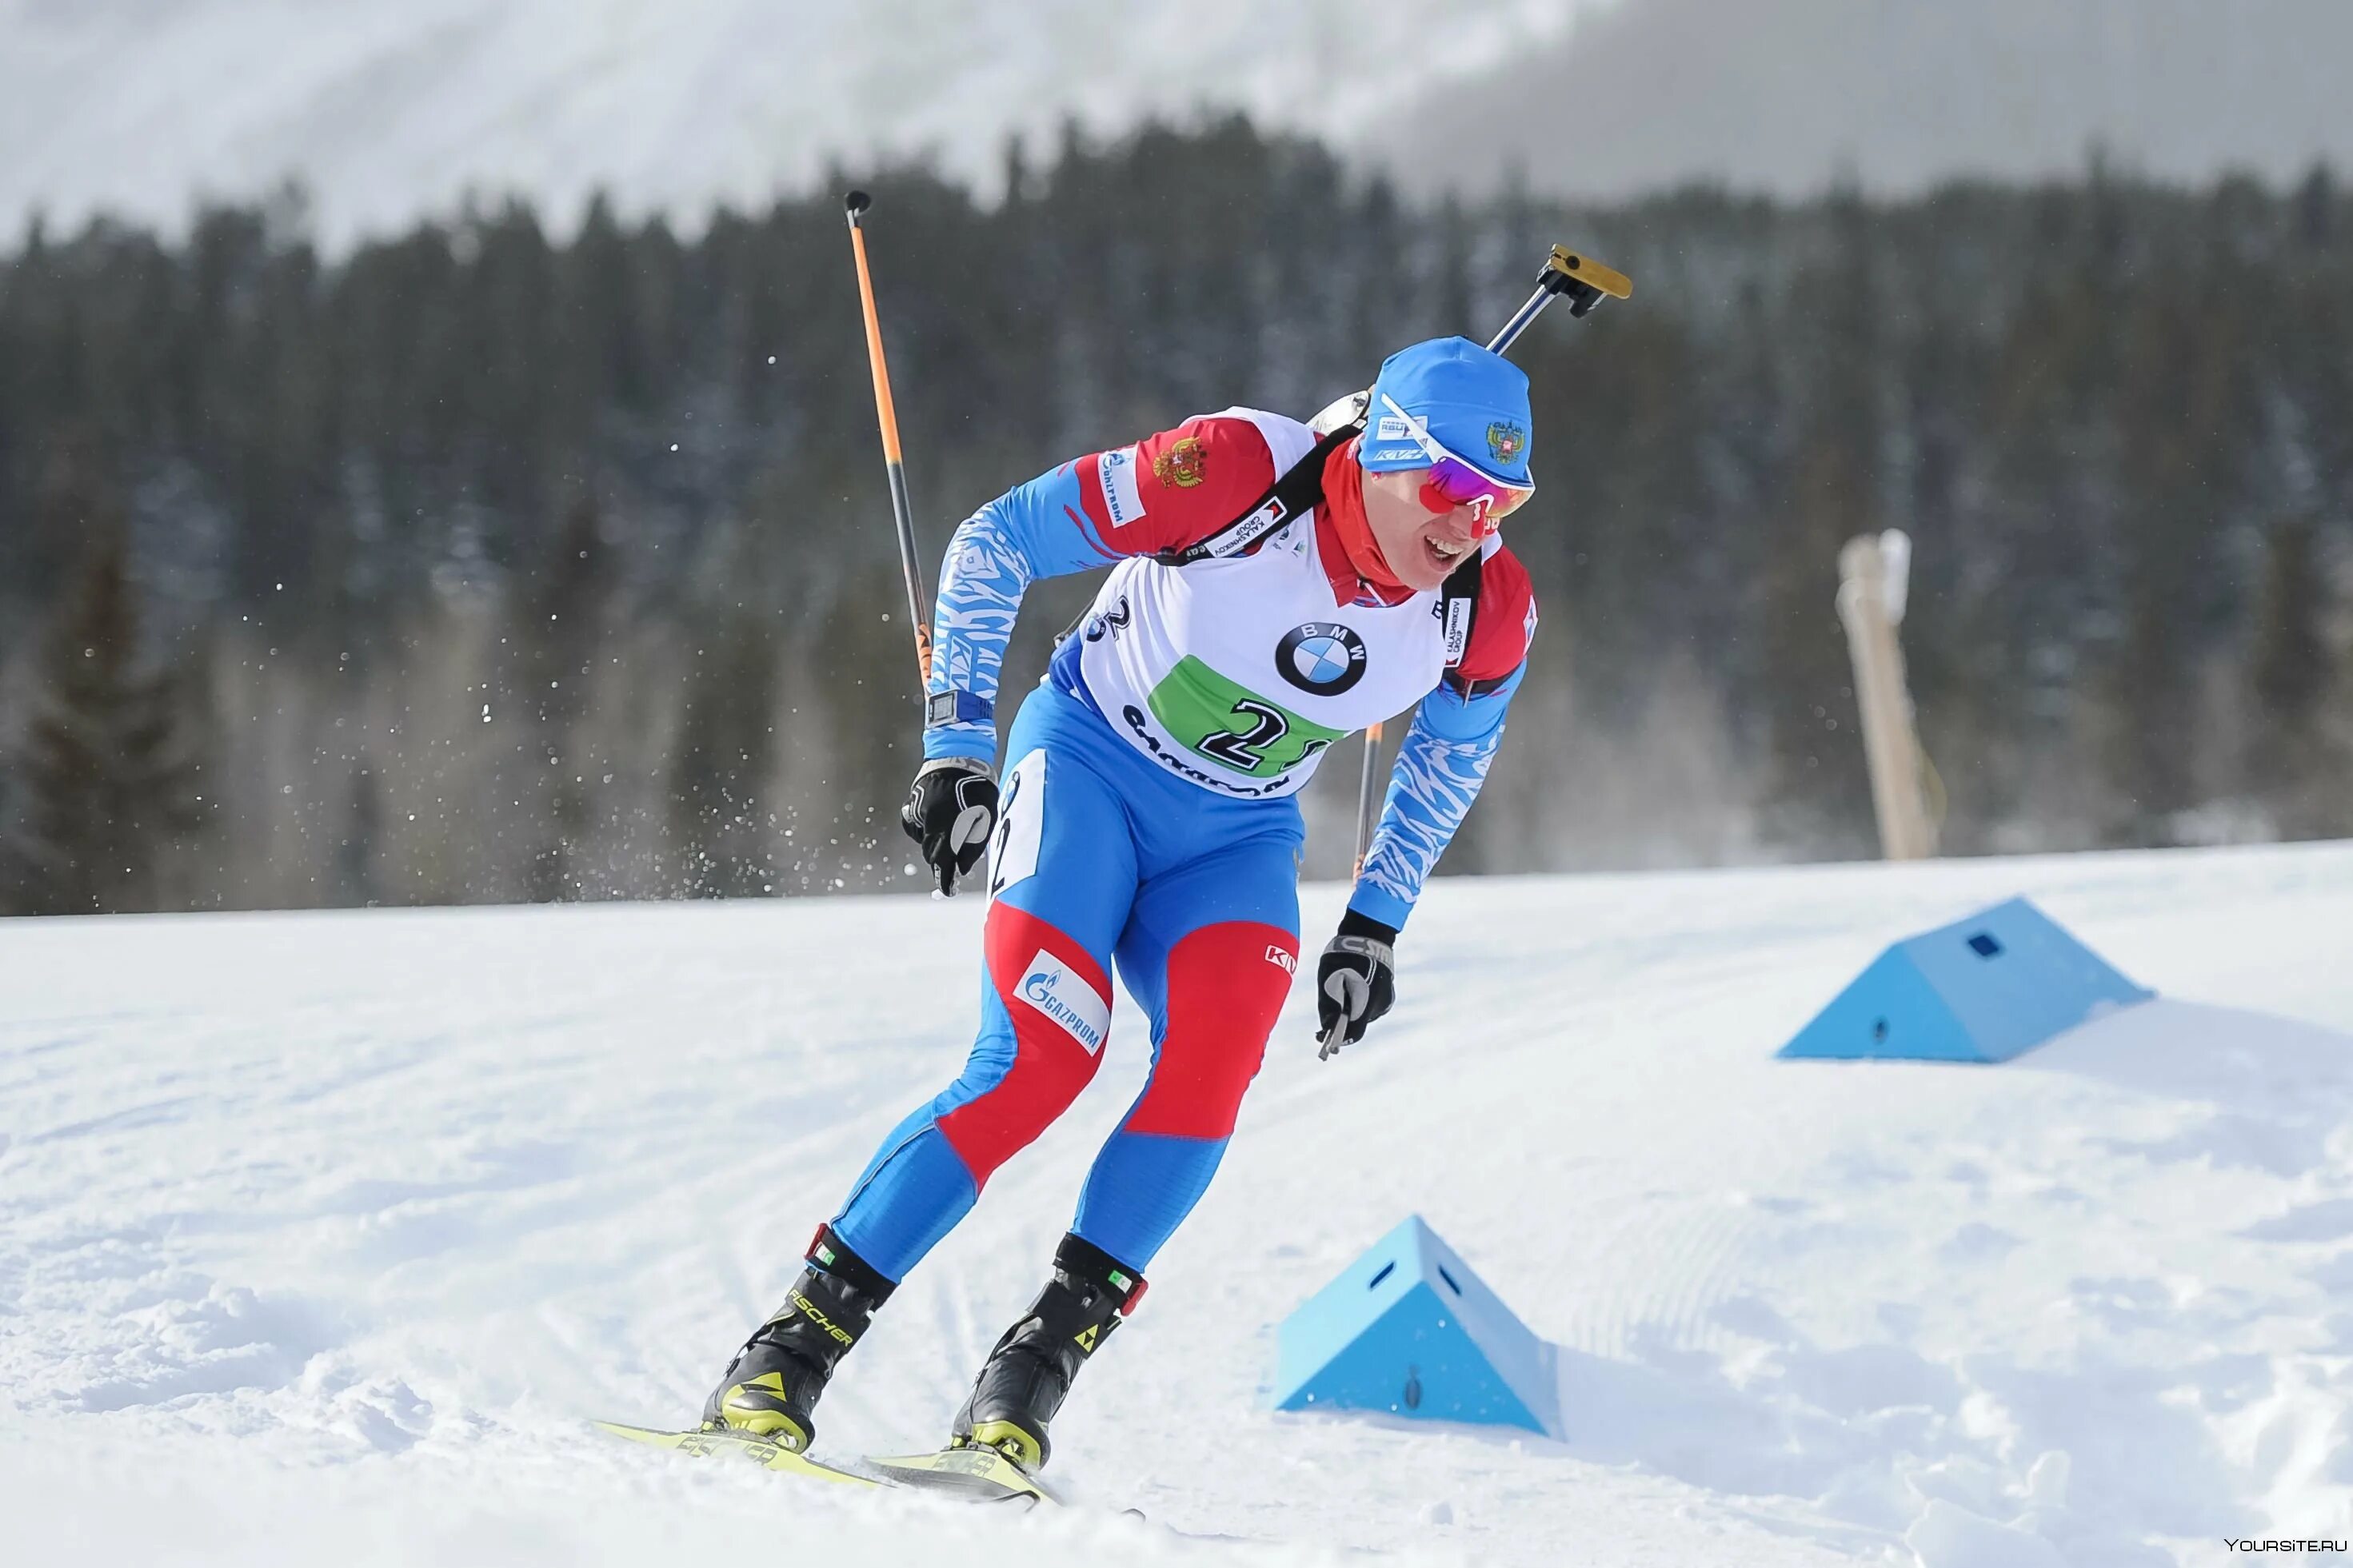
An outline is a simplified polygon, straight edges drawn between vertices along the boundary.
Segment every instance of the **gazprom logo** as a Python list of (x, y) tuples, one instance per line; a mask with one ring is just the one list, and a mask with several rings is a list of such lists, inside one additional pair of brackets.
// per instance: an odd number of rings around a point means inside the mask
[(1146, 510), (1140, 493), (1136, 465), (1137, 448), (1132, 446), (1101, 453), (1097, 466), (1110, 521), (1114, 528), (1122, 528), (1144, 517)]
[(1039, 950), (1015, 988), (1020, 999), (1063, 1028), (1091, 1054), (1099, 1053), (1106, 1038), (1110, 1019), (1108, 1004), (1087, 981), (1046, 951)]

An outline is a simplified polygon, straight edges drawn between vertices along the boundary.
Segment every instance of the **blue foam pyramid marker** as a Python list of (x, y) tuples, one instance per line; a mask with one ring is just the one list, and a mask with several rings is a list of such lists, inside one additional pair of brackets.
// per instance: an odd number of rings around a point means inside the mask
[(2022, 897), (1892, 945), (1782, 1048), (1780, 1057), (1852, 1059), (1879, 1058), (1992, 1063), (2010, 1059), (2105, 1009), (2146, 1001), (2155, 994), (2125, 977)]
[(1280, 1410), (1336, 1409), (1377, 1412), (1408, 1418), (1517, 1426), (1552, 1436), (1559, 1433), (1555, 1354), (1418, 1215), (1408, 1218), (1283, 1321), (1279, 1330), (1274, 1405)]

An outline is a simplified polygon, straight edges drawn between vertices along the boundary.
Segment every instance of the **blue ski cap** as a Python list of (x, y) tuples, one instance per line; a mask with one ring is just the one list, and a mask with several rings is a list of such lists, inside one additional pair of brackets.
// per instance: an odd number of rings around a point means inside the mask
[(1368, 405), (1366, 430), (1358, 450), (1362, 468), (1376, 472), (1427, 467), (1431, 459), (1405, 426), (1383, 403), (1384, 395), (1422, 423), (1434, 440), (1492, 479), (1519, 489), (1533, 485), (1529, 464), (1532, 424), (1526, 374), (1508, 360), (1462, 337), (1453, 336), (1418, 342), (1391, 355), (1382, 365)]

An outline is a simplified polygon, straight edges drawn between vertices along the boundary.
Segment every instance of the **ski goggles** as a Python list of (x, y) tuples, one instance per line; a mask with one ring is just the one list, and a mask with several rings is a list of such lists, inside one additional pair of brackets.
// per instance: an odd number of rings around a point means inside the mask
[(1503, 520), (1533, 495), (1534, 486), (1516, 487), (1495, 479), (1444, 447), (1430, 435), (1423, 422), (1408, 413), (1385, 393), (1381, 396), (1382, 405), (1403, 423), (1409, 435), (1430, 462), (1419, 497), (1426, 510), (1440, 516), (1466, 507), (1472, 510), (1471, 532), (1474, 540), (1482, 540), (1493, 532)]

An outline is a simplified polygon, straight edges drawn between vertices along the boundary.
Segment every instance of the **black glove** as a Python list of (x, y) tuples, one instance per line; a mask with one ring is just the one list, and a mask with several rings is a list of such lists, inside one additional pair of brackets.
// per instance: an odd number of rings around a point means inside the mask
[(1345, 913), (1337, 934), (1325, 948), (1318, 964), (1316, 983), (1321, 1047), (1318, 1058), (1329, 1058), (1344, 1045), (1359, 1042), (1370, 1023), (1384, 1016), (1394, 1003), (1394, 945), (1398, 932), (1394, 929), (1351, 910)]
[(957, 877), (971, 874), (983, 857), (997, 819), (998, 790), (989, 763), (972, 758), (939, 758), (925, 763), (914, 779), (900, 816), (904, 830), (920, 846), (922, 858), (934, 868), (942, 895), (953, 896)]

